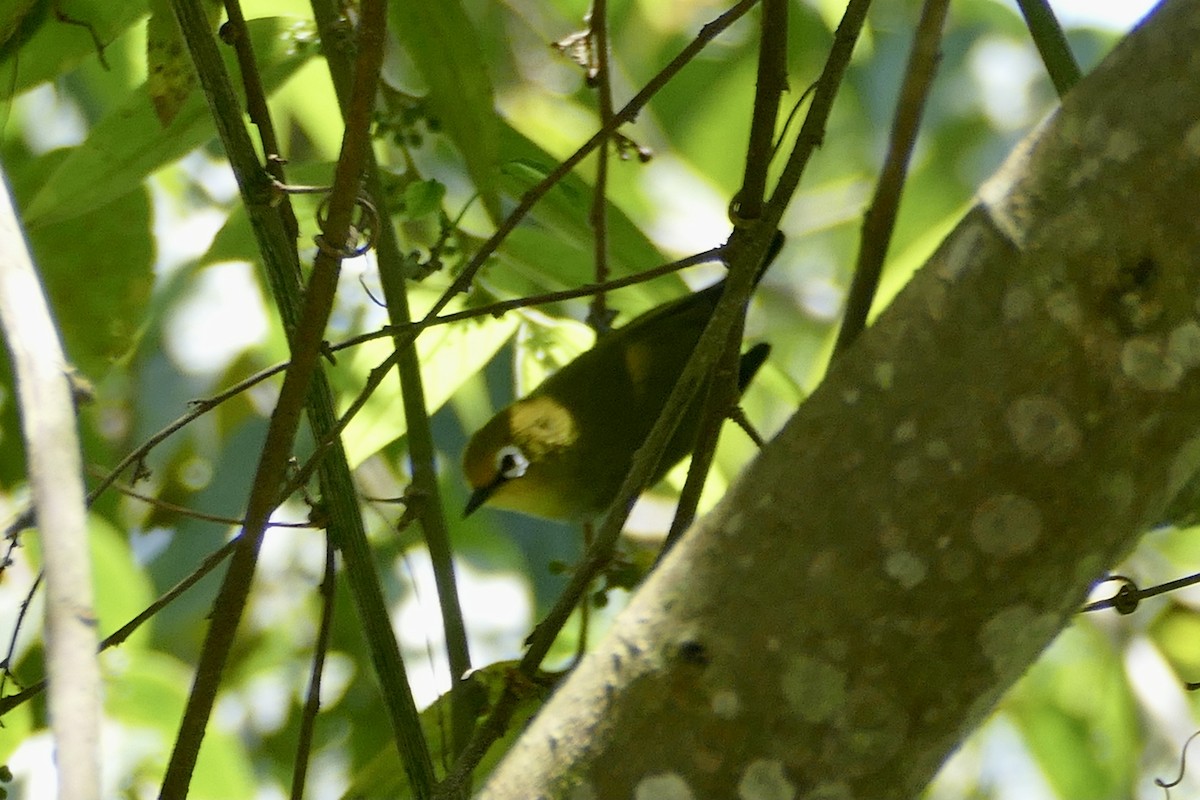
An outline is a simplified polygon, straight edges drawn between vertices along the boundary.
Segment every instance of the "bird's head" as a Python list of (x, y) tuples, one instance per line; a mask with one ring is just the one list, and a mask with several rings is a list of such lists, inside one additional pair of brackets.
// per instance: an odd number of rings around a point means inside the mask
[(558, 401), (545, 395), (535, 395), (517, 401), (497, 414), (471, 438), (463, 454), (463, 471), (473, 491), (465, 509), (468, 515), (484, 504), (551, 519), (569, 520), (584, 516), (588, 498), (588, 485), (579, 468), (582, 463), (578, 452), (579, 432), (574, 415)]

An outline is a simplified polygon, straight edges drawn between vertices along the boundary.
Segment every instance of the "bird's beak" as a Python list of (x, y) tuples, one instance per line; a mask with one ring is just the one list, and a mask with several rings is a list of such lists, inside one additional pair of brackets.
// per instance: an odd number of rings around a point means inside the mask
[(485, 504), (495, 490), (497, 484), (493, 483), (478, 488), (474, 490), (469, 498), (464, 510), (464, 518), (470, 515), (481, 506)]

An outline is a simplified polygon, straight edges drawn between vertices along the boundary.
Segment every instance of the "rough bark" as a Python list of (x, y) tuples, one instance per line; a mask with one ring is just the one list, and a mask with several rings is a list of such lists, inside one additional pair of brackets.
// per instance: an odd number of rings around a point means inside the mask
[(1130, 549), (1145, 528), (1161, 521), (1200, 467), (1200, 191), (1200, 4), (1168, 1), (1079, 86), (982, 191), (977, 205), (879, 320), (830, 371), (828, 377), (713, 511), (690, 532), (635, 597), (604, 642), (558, 692), (481, 792), (484, 798), (903, 798), (916, 796), (955, 745), (980, 721), (1076, 611), (1092, 581)]

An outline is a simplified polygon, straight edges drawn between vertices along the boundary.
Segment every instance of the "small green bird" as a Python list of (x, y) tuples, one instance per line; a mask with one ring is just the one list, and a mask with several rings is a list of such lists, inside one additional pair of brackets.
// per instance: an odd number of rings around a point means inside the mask
[[(468, 515), (485, 504), (554, 520), (583, 521), (600, 515), (614, 499), (630, 469), (633, 456), (646, 439), (683, 370), (719, 300), (723, 282), (653, 308), (599, 340), (597, 344), (545, 380), (533, 392), (502, 410), (472, 436), (463, 454), (463, 470), (473, 491), (464, 512)], [(654, 483), (694, 449), (705, 392), (700, 392), (686, 411), (650, 483)], [(742, 356), (739, 373), (739, 394), (766, 359), (770, 346), (759, 343)], [(783, 241), (778, 234), (759, 276), (770, 263)]]

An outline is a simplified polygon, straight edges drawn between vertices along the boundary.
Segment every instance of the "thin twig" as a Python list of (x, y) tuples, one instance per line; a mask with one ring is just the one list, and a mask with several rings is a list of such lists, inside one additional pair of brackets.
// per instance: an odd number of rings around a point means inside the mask
[(813, 96), (796, 142), (764, 212), (764, 223), (774, 231), (797, 188), (813, 152), (822, 143), (830, 111), (872, 0), (849, 0), (835, 34), (825, 66), (813, 89)]
[(1092, 602), (1080, 609), (1080, 613), (1084, 613), (1111, 608), (1124, 615), (1132, 614), (1144, 599), (1195, 585), (1200, 583), (1200, 572), (1187, 576), (1142, 589), (1130, 579), (1121, 575), (1111, 575), (1105, 580), (1118, 582), (1122, 585), (1111, 597)]
[[(247, 115), (258, 130), (265, 158), (265, 168), (278, 184), (287, 185), (284, 167), (285, 163), (271, 117), (265, 91), (259, 73), (248, 28), (239, 0), (223, 0), (228, 20), (220, 31), (222, 40), (234, 47), (245, 94)], [(278, 201), (283, 224), (293, 239), (298, 236), (299, 227), (290, 199), (285, 193)]]
[[(589, 68), (588, 80), (594, 83), (597, 94), (599, 117), (602, 130), (608, 128), (613, 116), (613, 106), (608, 46), (607, 0), (594, 0), (590, 15), (590, 60), (594, 67), (594, 75)], [(595, 283), (602, 284), (609, 278), (607, 192), (610, 146), (607, 137), (597, 149), (596, 179), (589, 218), (593, 229)], [(587, 321), (599, 335), (609, 331), (612, 316), (607, 308), (606, 295), (599, 291), (593, 297)]]
[(1178, 786), (1183, 780), (1186, 775), (1186, 761), (1188, 748), (1195, 739), (1200, 735), (1200, 731), (1196, 731), (1189, 736), (1182, 747), (1180, 753), (1180, 762), (1178, 774), (1176, 778), (1170, 781), (1166, 781), (1160, 778), (1154, 778), (1154, 784), (1163, 789), (1168, 800), (1170, 797), (1169, 789)]
[(865, 327), (869, 312), (875, 298), (891, 238), (909, 163), (919, 129), (923, 111), (937, 66), (943, 26), (949, 0), (926, 0), (915, 34), (904, 81), (898, 99), (887, 152), (873, 199), (864, 216), (857, 263), (834, 353), (839, 356), (857, 337)]
[(675, 514), (659, 555), (660, 560), (673, 546), (694, 521), (701, 495), (714, 459), (721, 429), (729, 411), (737, 402), (738, 369), (744, 323), (744, 311), (742, 318), (734, 326), (706, 391), (698, 436), (685, 482), (681, 491)]
[(45, 659), (53, 684), (47, 706), (57, 759), (56, 771), (59, 796), (88, 800), (99, 797), (100, 763), (101, 676), (96, 656), (96, 625), (79, 433), (67, 359), (54, 318), (17, 215), (16, 204), (5, 176), (0, 169), (0, 327), (10, 360), (30, 489), (38, 518), (42, 560), (46, 574), (45, 631)]
[(331, 541), (327, 541), (324, 574), (319, 590), (322, 601), (322, 612), (313, 654), (313, 666), (305, 702), (301, 716), (291, 790), (291, 800), (302, 800), (311, 753), (316, 718), (320, 708), (320, 690), (324, 667), (332, 633), (335, 596), (335, 579), (336, 551)]
[[(792, 157), (783, 175), (791, 177), (790, 189), (775, 191), (762, 223), (736, 230), (725, 251), (731, 267), (725, 290), (695, 350), (647, 440), (634, 456), (633, 466), (606, 515), (595, 544), (589, 549), (553, 608), (533, 632), (519, 669), (528, 676), (535, 672), (566, 620), (596, 575), (608, 564), (628, 510), (656, 465), (677, 424), (679, 418), (721, 350), (754, 284), (755, 269), (768, 249), (782, 213), (795, 190), (807, 156), (799, 159)], [(437, 792), (439, 797), (451, 798), (459, 796), (473, 767), (505, 729), (516, 706), (515, 692), (506, 688)], [(822, 80), (835, 84), (825, 88), (825, 103), (814, 102), (805, 127), (811, 131), (813, 124), (822, 129), (866, 10), (852, 1), (835, 42)], [(797, 150), (811, 149), (817, 140), (798, 141)], [(813, 113), (826, 115), (814, 122)]]
[[(647, 440), (634, 456), (632, 469), (607, 512), (593, 546), (589, 548), (550, 612), (535, 629), (518, 669), (525, 675), (533, 675), (562, 627), (596, 575), (608, 564), (629, 508), (656, 465), (681, 413), (721, 350), (732, 327), (753, 286), (756, 268), (769, 248), (782, 214), (796, 189), (812, 151), (819, 143), (834, 99), (865, 19), (871, 0), (850, 0), (839, 26), (800, 136), (758, 224), (736, 229), (726, 245), (730, 271), (722, 296), (691, 358)], [(513, 687), (507, 686), (438, 790), (436, 798), (458, 798), (472, 769), (506, 729), (519, 699)]]
[[(775, 230), (748, 228), (742, 239), (742, 249), (730, 255), (730, 273), (723, 293), (687, 365), (677, 381), (657, 421), (642, 446), (634, 455), (632, 466), (615, 498), (606, 511), (594, 544), (588, 549), (552, 608), (529, 637), (527, 650), (520, 662), (519, 669), (526, 676), (534, 675), (555, 639), (594, 579), (609, 563), (629, 510), (657, 465), (681, 418), (714, 362), (752, 288), (756, 266), (770, 245)], [(439, 790), (439, 797), (455, 797), (470, 769), (504, 731), (518, 700), (513, 692), (506, 689)]]
[(742, 186), (731, 205), (731, 215), (737, 220), (755, 220), (761, 213), (766, 189), (769, 164), (774, 152), (775, 129), (781, 96), (786, 86), (787, 32), (788, 17), (786, 0), (763, 0), (760, 24), (760, 42), (755, 97)]
[[(319, 463), (327, 449), (334, 443), (351, 420), (364, 406), (399, 359), (398, 351), (395, 351), (371, 371), (358, 394), (339, 419), (337, 425), (322, 438), (307, 461), (296, 470), (289, 486), (297, 486), (305, 482)], [(553, 293), (536, 298), (537, 303), (530, 302), (530, 298), (503, 301), (468, 311), (464, 311), (433, 318), (428, 324), (442, 324), (480, 316), (482, 312), (497, 316), (507, 310), (589, 295), (597, 289), (593, 286)], [(636, 275), (609, 281), (607, 286), (615, 288), (636, 283), (689, 266), (723, 258), (724, 245)], [(345, 344), (357, 344), (385, 335), (386, 330), (356, 337)], [(423, 330), (427, 324), (423, 319), (402, 330), (406, 333)]]
[[(774, 153), (775, 126), (782, 93), (786, 86), (787, 28), (787, 0), (764, 0), (760, 25), (760, 43), (755, 98), (742, 187), (730, 205), (731, 216), (738, 225), (757, 219), (762, 212), (769, 166)], [(671, 525), (659, 555), (660, 560), (692, 523), (714, 457), (722, 426), (730, 410), (737, 402), (737, 375), (745, 313), (731, 334), (705, 393), (696, 445), (693, 450), (688, 472)]]
[(1082, 78), (1082, 73), (1071, 51), (1064, 33), (1047, 0), (1017, 0), (1032, 38), (1060, 98), (1066, 95), (1070, 90)]
[[(630, 508), (658, 464), (684, 412), (715, 362), (752, 289), (755, 268), (770, 246), (773, 230), (746, 228), (754, 234), (753, 238), (743, 240), (743, 249), (730, 256), (731, 267), (724, 291), (710, 320), (644, 444), (634, 455), (631, 469), (605, 513), (593, 545), (589, 547), (550, 611), (534, 629), (518, 668), (525, 677), (534, 675), (557, 636), (594, 580), (609, 563)], [(483, 721), (435, 796), (449, 799), (459, 796), (471, 771), (488, 749), (505, 731), (518, 700), (513, 690), (507, 687), (487, 718)]]
[[(500, 301), (436, 317), (426, 322), (387, 327), (352, 337), (327, 348), (328, 353), (333, 354), (371, 341), (420, 328), (456, 323), (485, 316), (499, 317), (508, 311), (551, 304), (589, 296), (599, 291), (610, 291), (642, 283), (689, 267), (722, 259), (723, 247), (717, 247), (635, 274), (609, 280), (602, 284), (591, 284), (572, 289)], [(90, 507), (103, 492), (112, 487), (125, 470), (142, 461), (155, 447), (199, 417), (260, 383), (285, 371), (291, 362), (281, 362), (254, 373), (212, 396), (192, 402), (192, 410), (179, 417), (152, 435), (121, 459), (88, 494), (87, 501)], [(15, 543), (17, 532), (34, 525), (32, 510), (26, 510), (4, 529), (3, 537)], [(307, 481), (316, 466), (317, 455), (325, 450), (322, 445), (280, 496), (289, 496), (294, 487)], [(349, 411), (327, 438), (334, 439), (354, 417)], [(395, 365), (394, 353), (380, 368), (387, 369)], [(360, 408), (369, 396), (365, 394), (353, 408)]]
[[(11, 634), (8, 648), (2, 663), (3, 668), (0, 672), (0, 697), (2, 697), (7, 679), (11, 676), (20, 685), (11, 672), (16, 651), (19, 632), (23, 626), (24, 620), (32, 603), (33, 597), (43, 581), (43, 572), (39, 570), (20, 604), (18, 613)], [(2, 698), (0, 702), (0, 717), (4, 712), (4, 703), (7, 698)]]
[[(240, 527), (244, 525), (244, 519), (202, 512), (188, 507), (166, 501), (138, 492), (130, 487), (122, 484), (116, 484), (114, 488), (121, 494), (147, 504), (157, 509), (195, 520)], [(296, 523), (277, 523), (272, 523), (272, 527), (277, 527), (297, 529), (311, 529), (317, 526), (310, 522)]]

